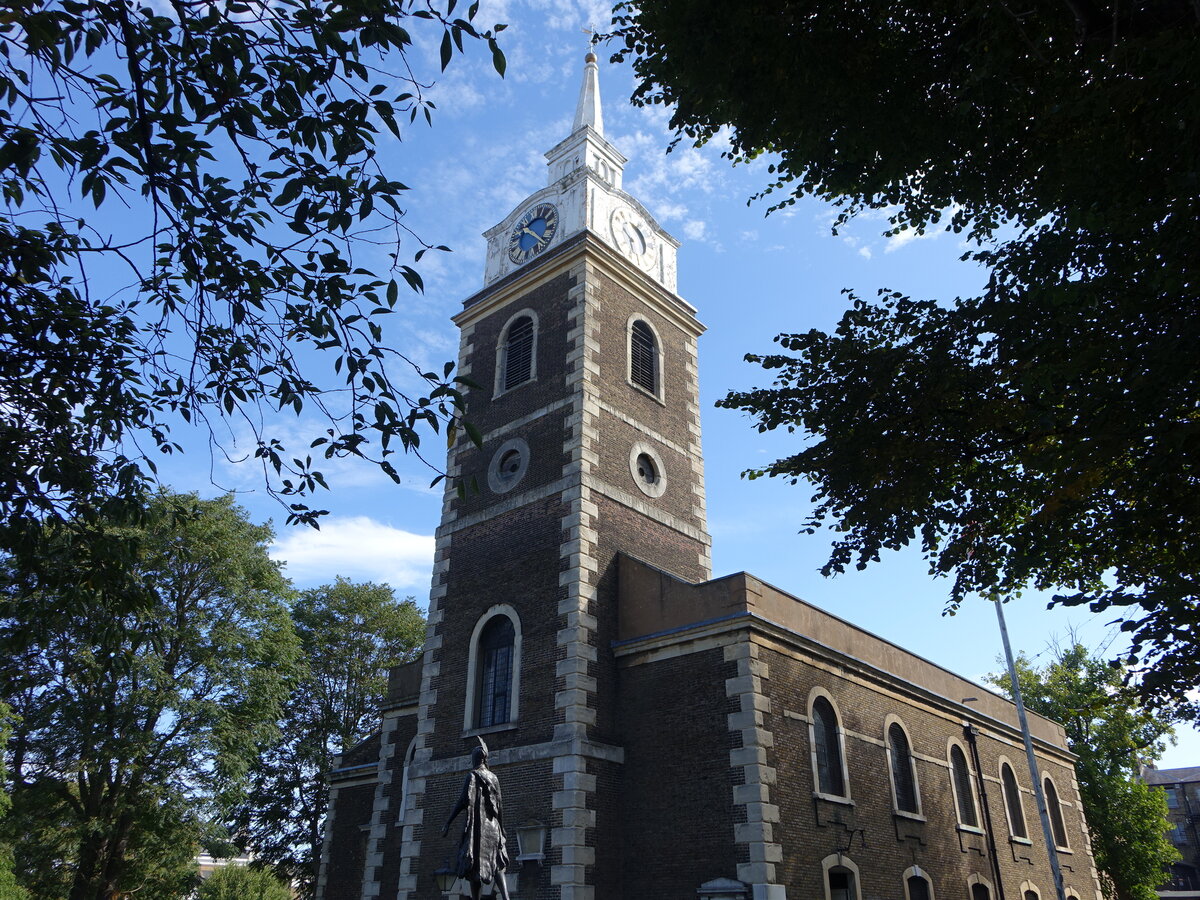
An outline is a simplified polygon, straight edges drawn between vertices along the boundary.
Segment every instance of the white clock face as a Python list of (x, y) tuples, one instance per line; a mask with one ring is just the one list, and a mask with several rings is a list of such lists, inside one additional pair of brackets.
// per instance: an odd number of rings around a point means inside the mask
[(653, 237), (648, 225), (638, 214), (626, 207), (619, 207), (612, 214), (610, 221), (611, 232), (614, 243), (619, 251), (639, 267), (648, 268), (653, 262), (654, 256)]

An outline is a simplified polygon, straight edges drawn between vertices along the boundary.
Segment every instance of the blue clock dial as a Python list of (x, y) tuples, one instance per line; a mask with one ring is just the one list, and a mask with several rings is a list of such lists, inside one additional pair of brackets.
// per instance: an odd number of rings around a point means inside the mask
[(557, 229), (558, 215), (556, 208), (551, 204), (538, 204), (525, 212), (518, 221), (510, 235), (508, 254), (511, 260), (517, 263), (525, 262), (545, 249), (551, 242)]

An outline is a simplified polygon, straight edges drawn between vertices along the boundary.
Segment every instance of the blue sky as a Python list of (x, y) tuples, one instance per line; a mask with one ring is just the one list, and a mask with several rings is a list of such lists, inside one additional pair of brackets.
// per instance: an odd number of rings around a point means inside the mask
[[(719, 140), (700, 151), (682, 145), (668, 155), (667, 112), (633, 108), (627, 101), (634, 85), (630, 68), (610, 66), (602, 49), (600, 76), (606, 135), (628, 158), (625, 185), (679, 240), (679, 291), (710, 329), (700, 342), (700, 379), (714, 576), (744, 570), (969, 678), (998, 669), (1001, 650), (993, 609), (978, 599), (953, 617), (942, 615), (949, 583), (931, 579), (918, 553), (895, 553), (867, 570), (824, 580), (817, 571), (829, 551), (829, 534), (799, 535), (810, 491), (769, 480), (748, 482), (739, 473), (788, 452), (795, 438), (759, 434), (742, 414), (713, 407), (727, 391), (767, 383), (761, 370), (741, 360), (745, 352), (770, 350), (776, 333), (833, 327), (846, 304), (845, 287), (867, 296), (884, 287), (941, 299), (972, 293), (983, 283), (982, 270), (958, 260), (964, 249), (953, 234), (882, 236), (887, 224), (881, 216), (864, 216), (832, 235), (833, 209), (810, 200), (766, 217), (766, 204), (746, 201), (767, 183), (766, 161), (735, 168), (721, 158)], [(482, 283), (485, 246), (481, 234), (547, 181), (543, 154), (569, 133), (582, 70), (586, 25), (607, 26), (608, 4), (583, 0), (500, 0), (482, 4), (477, 23), (508, 22), (501, 37), (509, 68), (503, 80), (494, 73), (485, 47), (470, 47), (428, 91), (438, 106), (431, 128), (421, 122), (380, 146), (388, 174), (411, 186), (407, 224), (427, 242), (451, 246), (453, 253), (427, 255), (420, 265), (427, 291), (410, 296), (389, 326), (388, 339), (426, 367), (438, 367), (456, 355), (459, 338), (449, 318)], [(334, 490), (317, 501), (332, 512), (319, 531), (279, 526), (275, 555), (287, 562), (286, 573), (301, 587), (332, 581), (335, 576), (382, 581), (425, 601), (442, 493), (427, 486), (435, 473), (411, 457), (396, 463), (403, 481), (399, 487), (368, 465), (339, 462), (324, 469)], [(254, 518), (282, 521), (285, 513), (262, 490), (260, 469), (218, 453), (211, 461), (202, 435), (192, 433), (187, 455), (165, 461), (159, 470), (174, 487), (207, 494), (234, 489)], [(1013, 647), (1035, 657), (1074, 634), (1091, 647), (1121, 647), (1107, 614), (1093, 615), (1084, 610), (1046, 610), (1045, 598), (1030, 595), (1008, 606)], [(289, 415), (269, 424), (302, 448), (318, 422)], [(1161, 765), (1182, 766), (1200, 763), (1200, 736), (1190, 731)], [(437, 35), (419, 35), (414, 69), (437, 73)], [(246, 453), (248, 435), (235, 428), (219, 437), (234, 459)], [(357, 263), (387, 269), (383, 248), (363, 247)], [(444, 460), (439, 440), (431, 442), (427, 456), (438, 465)]]

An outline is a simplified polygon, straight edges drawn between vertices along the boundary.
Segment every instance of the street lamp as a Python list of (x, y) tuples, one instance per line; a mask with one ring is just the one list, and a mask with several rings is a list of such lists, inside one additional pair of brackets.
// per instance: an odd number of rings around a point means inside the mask
[(458, 878), (457, 874), (450, 866), (449, 858), (447, 858), (443, 865), (434, 872), (435, 881), (441, 893), (446, 894), (450, 892)]

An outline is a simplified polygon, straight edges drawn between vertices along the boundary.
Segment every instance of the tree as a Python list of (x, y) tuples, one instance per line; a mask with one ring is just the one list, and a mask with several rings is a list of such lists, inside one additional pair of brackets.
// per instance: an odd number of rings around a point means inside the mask
[[(1171, 864), (1181, 858), (1166, 836), (1170, 828), (1163, 790), (1149, 786), (1137, 778), (1142, 765), (1161, 757), (1166, 740), (1174, 738), (1170, 722), (1143, 706), (1124, 684), (1121, 670), (1076, 644), (1060, 650), (1045, 668), (1037, 668), (1024, 656), (1016, 661), (1017, 677), (1026, 707), (1065, 725), (1069, 749), (1077, 755), (1076, 770), (1084, 812), (1091, 836), (1092, 850), (1107, 900), (1155, 900)], [(1006, 673), (989, 675), (987, 680), (1011, 696), (1011, 681)]]
[(195, 875), (194, 856), (220, 815), (239, 795), (259, 746), (271, 738), (295, 668), (296, 644), (288, 614), (289, 586), (267, 554), (271, 528), (252, 524), (228, 496), (212, 500), (161, 492), (148, 499), (131, 574), (144, 588), (134, 604), (104, 586), (88, 591), (89, 556), (99, 539), (72, 543), (65, 537), (49, 545), (58, 567), (70, 571), (83, 588), (67, 598), (57, 591), (65, 577), (45, 585), (24, 580), (24, 570), (9, 566), (0, 571), (0, 696), (16, 713), (14, 732), (7, 744), (14, 810), (3, 826), (15, 842), (19, 880), (37, 897), (106, 900), (130, 894), (169, 897), (184, 894)]
[(640, 78), (634, 102), (670, 105), (677, 138), (703, 143), (728, 126), (734, 162), (773, 152), (769, 193), (780, 207), (807, 193), (840, 206), (839, 225), (865, 209), (886, 210), (894, 232), (945, 227), (973, 243), (966, 257), (989, 268), (989, 281), (980, 296), (929, 301), (882, 289), (875, 300), (855, 298), (835, 331), (779, 335), (779, 353), (748, 356), (775, 376), (772, 386), (730, 393), (719, 405), (748, 412), (762, 431), (785, 428), (805, 438), (795, 453), (751, 472), (815, 485), (810, 529), (829, 523), (840, 533), (824, 573), (871, 564), (883, 550), (918, 544), (935, 575), (952, 577), (951, 606), (972, 592), (1006, 598), (1030, 587), (1059, 591), (1054, 601), (1124, 616), (1143, 691), (1165, 703), (1181, 703), (1200, 675), (1196, 635), (1200, 620), (1200, 382), (1190, 361), (1200, 338), (1200, 249), (1190, 227), (1200, 210), (1200, 83), (1189, 74), (1200, 14), (1185, 0), (1137, 4), (1036, 0), (1020, 7), (982, 2), (854, 3), (790, 0), (745, 4), (676, 2), (620, 4), (617, 33)]
[[(11, 843), (5, 839), (2, 830), (3, 821), (11, 806), (8, 790), (7, 769), (3, 753), (0, 753), (0, 900), (27, 900), (29, 894), (17, 884), (14, 874), (14, 861)], [(0, 701), (0, 746), (6, 746), (11, 730), (9, 721), (10, 711), (7, 705)]]
[(333, 584), (303, 592), (291, 612), (306, 668), (285, 706), (279, 729), (281, 739), (260, 756), (253, 772), (251, 792), (235, 818), (234, 834), (307, 897), (312, 895), (318, 873), (328, 792), (327, 780), (336, 755), (369, 736), (379, 725), (379, 711), (386, 692), (388, 667), (416, 659), (425, 635), (425, 619), (412, 598), (397, 602), (390, 586), (339, 579)]
[(217, 870), (202, 882), (198, 894), (198, 900), (291, 900), (292, 894), (288, 887), (269, 871), (238, 866), (226, 866)]
[[(398, 449), (418, 451), (422, 430), (455, 419), (460, 398), (452, 369), (425, 373), (385, 341), (379, 318), (399, 304), (401, 285), (422, 289), (414, 264), (430, 247), (404, 228), (403, 185), (379, 160), (375, 143), (382, 128), (399, 138), (409, 122), (433, 120), (426, 81), (411, 60), (415, 29), (440, 31), (443, 70), (468, 38), (486, 42), (501, 75), (505, 64), (494, 35), (472, 24), (479, 2), (456, 14), (457, 0), (282, 0), (273, 3), (197, 0), (19, 0), (0, 15), (0, 529), (0, 546), (23, 551), (45, 536), (47, 518), (74, 522), (106, 503), (114, 506), (154, 476), (153, 454), (180, 451), (170, 434), (173, 420), (209, 425), (222, 415), (250, 427), (270, 490), (290, 500), (290, 518), (311, 523), (320, 514), (300, 499), (326, 484), (308, 449), (288, 451), (264, 420), (272, 412), (318, 413), (326, 423), (311, 437), (318, 459), (350, 455), (372, 458), (395, 479), (388, 457)], [(380, 247), (391, 271), (370, 271), (357, 259), (367, 247)]]

